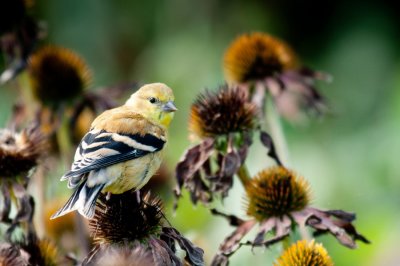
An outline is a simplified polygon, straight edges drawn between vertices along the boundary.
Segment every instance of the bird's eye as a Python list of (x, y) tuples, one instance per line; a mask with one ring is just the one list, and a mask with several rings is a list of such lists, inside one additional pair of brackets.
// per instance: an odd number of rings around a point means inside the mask
[(157, 102), (157, 99), (153, 97), (150, 97), (149, 100), (149, 102), (153, 104)]

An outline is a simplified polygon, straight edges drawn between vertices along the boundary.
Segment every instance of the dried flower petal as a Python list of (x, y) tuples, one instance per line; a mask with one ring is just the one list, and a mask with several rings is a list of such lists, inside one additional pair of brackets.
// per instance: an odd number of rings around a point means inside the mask
[(175, 229), (171, 227), (164, 227), (162, 230), (163, 234), (160, 236), (170, 238), (177, 242), (181, 248), (183, 250), (187, 253), (185, 258), (187, 262), (191, 265), (197, 266), (201, 266), (205, 264), (204, 263), (203, 257), (204, 251), (200, 248), (193, 245), (189, 240), (185, 238)]

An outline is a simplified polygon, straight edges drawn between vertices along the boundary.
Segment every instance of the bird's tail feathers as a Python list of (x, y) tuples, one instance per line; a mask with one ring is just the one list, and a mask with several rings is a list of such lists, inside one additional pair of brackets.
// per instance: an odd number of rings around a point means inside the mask
[(64, 215), (70, 212), (78, 210), (78, 212), (86, 218), (89, 219), (93, 218), (95, 211), (96, 201), (100, 193), (104, 186), (104, 184), (99, 184), (92, 187), (87, 187), (86, 182), (82, 182), (79, 186), (74, 192), (65, 205), (49, 218), (54, 219)]
[(102, 189), (104, 188), (105, 184), (99, 184), (92, 187), (84, 186), (84, 191), (83, 189), (84, 195), (84, 199), (85, 199), (81, 208), (78, 208), (78, 212), (86, 218), (89, 219), (93, 218), (93, 217), (95, 213), (95, 208), (97, 199)]

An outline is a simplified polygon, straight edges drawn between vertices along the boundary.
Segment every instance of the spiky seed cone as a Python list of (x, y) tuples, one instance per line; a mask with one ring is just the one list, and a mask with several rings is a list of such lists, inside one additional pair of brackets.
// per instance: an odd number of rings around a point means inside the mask
[(292, 171), (280, 166), (268, 168), (259, 173), (251, 180), (246, 188), (248, 205), (247, 214), (255, 218), (260, 221), (270, 217), (278, 217), (290, 214), (290, 212), (301, 210), (307, 206), (309, 202), (309, 184), (301, 177), (296, 176)]
[(287, 249), (283, 253), (278, 259), (274, 266), (294, 266), (292, 265), (301, 266), (334, 266), (333, 262), (326, 250), (322, 245), (314, 242), (315, 241), (307, 242), (306, 240), (302, 240), (297, 242), (293, 244)]
[(47, 46), (37, 51), (30, 57), (28, 66), (30, 81), (34, 96), (42, 103), (46, 105), (52, 106), (72, 100), (78, 96), (90, 82), (91, 76), (90, 71), (83, 59), (69, 49), (53, 46)]
[(193, 135), (201, 138), (210, 137), (248, 130), (254, 129), (256, 126), (256, 118), (258, 110), (256, 106), (248, 101), (248, 91), (235, 87), (232, 88), (225, 85), (219, 88), (218, 92), (213, 92), (207, 91), (197, 97), (196, 101), (192, 104), (190, 114), (189, 128)]
[(34, 128), (26, 129), (18, 133), (12, 131), (8, 129), (0, 129), (0, 177), (14, 177), (22, 174), (26, 174), (32, 168), (37, 165), (38, 161), (45, 151), (46, 147), (46, 142), (45, 138), (38, 128)]
[(280, 40), (267, 34), (255, 32), (257, 33), (245, 34), (238, 37), (228, 48), (224, 56), (224, 71), (226, 79), (230, 82), (237, 83), (241, 83), (253, 80), (262, 80), (268, 77), (285, 70), (294, 68), (298, 62), (292, 49), (287, 44)]
[(157, 199), (152, 199), (148, 196), (144, 197), (139, 204), (137, 201), (136, 193), (129, 191), (122, 194), (114, 194), (107, 200), (105, 195), (101, 194), (97, 203), (95, 214), (94, 218), (89, 221), (89, 228), (95, 243), (100, 244), (104, 243), (108, 244), (131, 243), (144, 240), (153, 234), (157, 234), (161, 229), (161, 220), (162, 216), (161, 209), (161, 202)]

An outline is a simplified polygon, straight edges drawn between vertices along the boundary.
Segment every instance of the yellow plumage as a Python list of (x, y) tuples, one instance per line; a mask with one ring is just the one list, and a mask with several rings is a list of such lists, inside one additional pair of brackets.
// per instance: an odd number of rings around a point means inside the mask
[(176, 109), (172, 90), (163, 83), (156, 83), (143, 86), (127, 100), (123, 106), (108, 110), (99, 115), (93, 122), (90, 131), (85, 135), (76, 151), (71, 170), (63, 176), (60, 180), (68, 180), (68, 187), (76, 190), (63, 208), (53, 215), (52, 220), (69, 212), (76, 210), (87, 218), (93, 218), (95, 203), (100, 192), (107, 193), (119, 194), (132, 189), (139, 189), (145, 185), (151, 177), (158, 169), (161, 163), (163, 150), (166, 142), (167, 130)]

